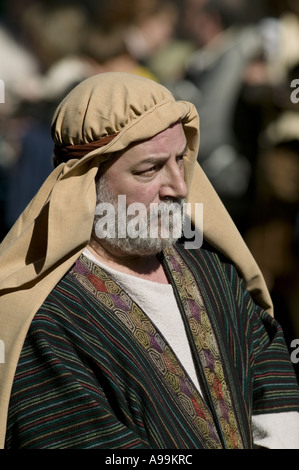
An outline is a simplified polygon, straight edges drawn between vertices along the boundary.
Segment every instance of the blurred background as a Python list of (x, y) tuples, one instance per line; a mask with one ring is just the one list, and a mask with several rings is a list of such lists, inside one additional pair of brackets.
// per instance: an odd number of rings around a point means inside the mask
[[(0, 0), (0, 79), (4, 88), (0, 102), (0, 238), (2, 239), (52, 170), (52, 142), (50, 132), (50, 122), (56, 106), (71, 88), (86, 77), (105, 71), (126, 71), (149, 77), (168, 87), (177, 98), (192, 101), (198, 109), (201, 122), (201, 143), (198, 159), (223, 201), (250, 248), (262, 270), (273, 299), (277, 318), (283, 326), (287, 343), (292, 353), (291, 341), (299, 337), (299, 96), (299, 0), (113, 0), (60, 1)], [(299, 378), (298, 364), (293, 364)]]

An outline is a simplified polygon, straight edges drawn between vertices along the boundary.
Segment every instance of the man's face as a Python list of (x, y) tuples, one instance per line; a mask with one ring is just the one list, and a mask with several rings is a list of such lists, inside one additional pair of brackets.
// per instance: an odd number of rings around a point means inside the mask
[(187, 188), (184, 178), (183, 158), (186, 153), (186, 138), (181, 124), (177, 123), (150, 139), (136, 144), (123, 152), (120, 157), (107, 168), (104, 174), (109, 187), (114, 194), (120, 195), (126, 195), (127, 203), (142, 202), (147, 208), (152, 203), (156, 203), (163, 202), (166, 198), (181, 199), (186, 197), (187, 193)]
[[(165, 222), (170, 220), (171, 230), (178, 224), (181, 231), (182, 222), (181, 218), (182, 206), (179, 210), (180, 214), (170, 218), (165, 216), (170, 204), (181, 205), (187, 194), (187, 188), (184, 178), (183, 158), (186, 153), (187, 144), (182, 125), (177, 123), (149, 140), (143, 141), (132, 146), (126, 150), (106, 168), (98, 183), (98, 206), (102, 203), (111, 203), (116, 207), (119, 195), (125, 198), (127, 209), (137, 203), (141, 204), (146, 212), (146, 226), (142, 236), (142, 230), (137, 238), (133, 236), (118, 240), (113, 240), (108, 236), (104, 242), (103, 237), (100, 243), (108, 243), (109, 247), (117, 248), (124, 252), (137, 255), (156, 254), (164, 248), (175, 242), (172, 231), (167, 239), (161, 240), (161, 228)], [(155, 239), (149, 236), (149, 223), (153, 222), (157, 224), (157, 220), (160, 228), (159, 236)], [(154, 205), (163, 211), (158, 217), (149, 215)], [(126, 220), (128, 234), (130, 226), (130, 216)], [(143, 222), (142, 215), (139, 221)]]

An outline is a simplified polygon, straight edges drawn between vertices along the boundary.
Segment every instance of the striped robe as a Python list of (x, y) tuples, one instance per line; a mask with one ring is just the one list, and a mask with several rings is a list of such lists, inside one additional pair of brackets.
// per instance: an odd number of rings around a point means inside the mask
[(161, 258), (172, 285), (183, 319), (202, 393), (202, 397), (166, 340), (146, 314), (104, 270), (82, 255), (52, 291), (33, 319), (20, 356), (12, 389), (5, 448), (58, 449), (78, 448), (85, 449), (188, 449), (253, 448), (251, 415), (299, 410), (299, 392), (293, 369), (279, 324), (263, 310), (255, 305), (233, 265), (208, 246), (188, 252), (180, 243), (165, 252)]

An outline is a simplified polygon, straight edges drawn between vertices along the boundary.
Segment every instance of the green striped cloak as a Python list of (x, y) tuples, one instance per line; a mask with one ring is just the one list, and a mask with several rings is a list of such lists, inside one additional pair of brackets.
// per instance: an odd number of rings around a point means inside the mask
[(56, 286), (34, 317), (21, 353), (13, 385), (9, 409), (5, 448), (66, 449), (184, 449), (253, 448), (251, 418), (253, 414), (299, 411), (299, 391), (280, 324), (254, 303), (233, 265), (208, 246), (189, 251), (179, 244), (163, 253), (162, 260), (171, 283), (183, 318), (203, 396), (199, 394), (187, 373), (163, 336), (146, 314), (106, 272), (82, 255)]

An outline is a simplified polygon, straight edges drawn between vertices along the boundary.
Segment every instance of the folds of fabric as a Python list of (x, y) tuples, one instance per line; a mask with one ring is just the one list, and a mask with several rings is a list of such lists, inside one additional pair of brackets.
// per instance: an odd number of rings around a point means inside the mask
[[(94, 448), (127, 449), (150, 448), (154, 449), (252, 448), (251, 414), (298, 410), (299, 400), (298, 389), (282, 333), (275, 320), (255, 305), (232, 264), (218, 257), (217, 251), (210, 247), (189, 251), (177, 244), (176, 249), (165, 250), (163, 260), (176, 296), (181, 315), (187, 322), (188, 337), (194, 353), (194, 362), (201, 388), (201, 395), (172, 347), (145, 309), (104, 269), (82, 255), (55, 287), (33, 319), (18, 364), (12, 391), (5, 448), (40, 449)], [(277, 378), (277, 368), (284, 371), (283, 377)]]
[(19, 355), (30, 324), (36, 312), (52, 289), (72, 265), (88, 243), (92, 226), (96, 201), (95, 178), (100, 164), (114, 152), (122, 150), (132, 143), (152, 137), (178, 121), (182, 121), (188, 144), (188, 152), (185, 162), (185, 176), (189, 191), (188, 201), (192, 203), (199, 202), (204, 205), (204, 238), (235, 262), (246, 282), (251, 293), (264, 308), (272, 309), (271, 301), (260, 271), (220, 200), (196, 161), (199, 143), (199, 119), (195, 108), (191, 103), (175, 100), (167, 89), (152, 81), (139, 76), (115, 72), (94, 76), (81, 83), (62, 101), (53, 118), (52, 135), (56, 146), (72, 146), (91, 142), (116, 134), (107, 144), (91, 151), (81, 158), (62, 163), (53, 171), (32, 201), (17, 221), (0, 246), (0, 338), (5, 344), (5, 361), (0, 367), (0, 446), (3, 446), (7, 411), (12, 383)]

